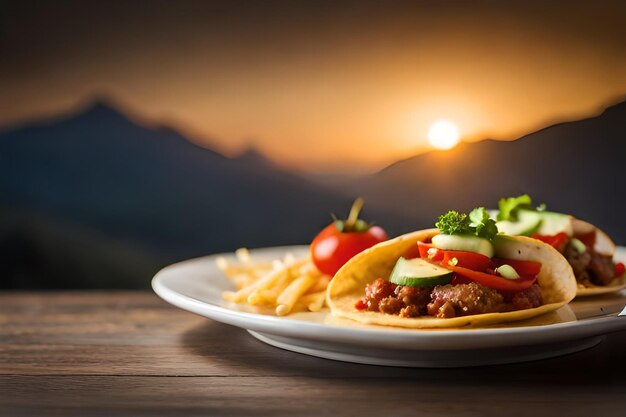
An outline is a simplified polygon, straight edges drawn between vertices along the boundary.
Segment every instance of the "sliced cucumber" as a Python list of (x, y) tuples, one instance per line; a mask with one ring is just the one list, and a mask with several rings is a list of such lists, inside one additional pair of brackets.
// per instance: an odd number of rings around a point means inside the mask
[(534, 233), (539, 229), (542, 222), (542, 213), (540, 212), (528, 210), (519, 210), (517, 216), (517, 221), (512, 222), (507, 220), (499, 221), (496, 224), (500, 233), (516, 236), (517, 235), (530, 235)]
[(537, 212), (541, 215), (542, 221), (536, 233), (543, 235), (553, 235), (564, 232), (569, 236), (573, 236), (573, 217), (570, 215), (553, 212), (544, 211), (542, 212)]
[[(573, 236), (573, 217), (569, 215), (553, 212), (545, 211), (523, 210), (519, 210), (517, 214), (517, 221), (513, 222), (509, 221), (498, 221), (496, 224), (500, 233), (513, 236), (524, 235), (528, 236), (534, 233), (545, 235), (554, 235), (558, 233), (564, 232), (569, 236)], [(497, 217), (497, 212), (492, 211), (489, 215), (493, 218)]]
[(475, 236), (465, 235), (450, 235), (440, 234), (432, 237), (432, 244), (436, 247), (446, 250), (459, 250), (479, 253), (491, 258), (494, 254), (494, 250), (493, 246), (489, 240)]
[(578, 253), (582, 254), (582, 253), (586, 252), (587, 249), (585, 244), (583, 242), (576, 238), (571, 238), (570, 241), (570, 243)]
[(393, 283), (399, 285), (421, 287), (449, 284), (452, 276), (452, 271), (431, 263), (421, 258), (407, 259), (401, 257), (398, 260), (390, 276), (389, 280)]
[(533, 257), (538, 248), (525, 242), (521, 242), (515, 237), (503, 234), (499, 234), (494, 238), (493, 243), (496, 257), (500, 258), (516, 260), (536, 260)]

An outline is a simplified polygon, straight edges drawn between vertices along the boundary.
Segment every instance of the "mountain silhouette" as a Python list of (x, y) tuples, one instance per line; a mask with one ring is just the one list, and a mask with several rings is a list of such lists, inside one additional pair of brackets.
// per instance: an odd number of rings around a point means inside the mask
[[(256, 154), (247, 153), (240, 158), (229, 158), (217, 152), (196, 145), (172, 128), (143, 126), (105, 102), (100, 101), (66, 117), (0, 133), (0, 205), (13, 213), (29, 213), (20, 217), (32, 238), (32, 229), (26, 226), (36, 219), (40, 223), (53, 219), (80, 232), (83, 237), (90, 235), (135, 248), (143, 260), (148, 255), (162, 260), (154, 269), (176, 260), (222, 251), (229, 251), (241, 246), (254, 247), (282, 244), (306, 243), (330, 220), (329, 211), (348, 211), (350, 198), (340, 196), (310, 181), (286, 172)], [(77, 250), (75, 238), (67, 248), (68, 257)], [(150, 277), (143, 276), (141, 285), (130, 282), (128, 286), (146, 286)], [(48, 227), (41, 230), (59, 230), (59, 227)], [(13, 226), (12, 236), (18, 234)]]
[(437, 215), (451, 209), (467, 211), (476, 206), (496, 207), (499, 198), (529, 193), (537, 204), (546, 203), (549, 210), (571, 213), (580, 218), (590, 221), (607, 232), (620, 244), (626, 244), (626, 218), (624, 214), (626, 191), (624, 170), (626, 158), (626, 101), (605, 109), (598, 117), (553, 125), (510, 142), (488, 140), (472, 143), (463, 143), (449, 151), (433, 151), (397, 162), (364, 180), (360, 180), (353, 185), (362, 195), (387, 211), (394, 211), (401, 224), (409, 224), (416, 228), (432, 226)]
[(278, 166), (257, 148), (254, 146), (249, 146), (242, 152), (237, 155), (235, 159), (239, 162), (247, 165), (254, 166), (260, 169), (283, 170)]
[(357, 178), (338, 187), (304, 178), (278, 166), (253, 147), (232, 158), (198, 145), (172, 127), (147, 123), (129, 115), (107, 100), (99, 100), (71, 114), (0, 132), (0, 277), (0, 288), (146, 288), (152, 275), (160, 268), (177, 260), (239, 248), (308, 243), (330, 220), (329, 213), (346, 214), (354, 197), (361, 194), (367, 200), (364, 217), (384, 227), (392, 235), (432, 226), (438, 215), (450, 209), (466, 211), (476, 206), (496, 207), (499, 197), (530, 193), (537, 204), (545, 202), (550, 210), (572, 213), (601, 227), (620, 244), (626, 244), (624, 164), (626, 157), (626, 102), (610, 107), (597, 117), (554, 125), (509, 142), (489, 140), (461, 144), (452, 150), (428, 152), (397, 162), (375, 174)]

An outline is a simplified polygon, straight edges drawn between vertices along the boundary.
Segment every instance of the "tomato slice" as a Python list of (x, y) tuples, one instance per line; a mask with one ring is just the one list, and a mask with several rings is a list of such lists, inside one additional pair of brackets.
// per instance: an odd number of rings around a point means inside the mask
[(485, 286), (501, 291), (512, 291), (516, 292), (524, 290), (528, 288), (536, 282), (536, 276), (530, 277), (522, 277), (518, 279), (511, 280), (487, 273), (475, 271), (467, 268), (457, 266), (445, 265), (441, 265), (444, 267), (451, 270), (457, 274)]
[[(452, 262), (452, 265), (467, 268), (476, 271), (485, 271), (491, 264), (491, 259), (485, 255), (473, 252), (463, 251), (445, 250), (443, 253), (443, 257), (441, 263), (444, 267)], [(456, 262), (452, 260), (456, 258)]]
[(419, 252), (421, 258), (427, 259), (433, 261), (441, 261), (444, 255), (444, 251), (438, 248), (431, 244), (420, 242), (418, 242), (417, 245)]
[(495, 266), (498, 267), (505, 264), (509, 265), (514, 268), (517, 273), (521, 276), (535, 276), (540, 273), (541, 267), (541, 263), (533, 261), (514, 260), (508, 259), (494, 259), (493, 261)]
[(531, 237), (535, 239), (540, 240), (552, 246), (560, 252), (562, 253), (569, 238), (565, 232), (561, 232), (554, 235), (543, 235), (535, 233)]

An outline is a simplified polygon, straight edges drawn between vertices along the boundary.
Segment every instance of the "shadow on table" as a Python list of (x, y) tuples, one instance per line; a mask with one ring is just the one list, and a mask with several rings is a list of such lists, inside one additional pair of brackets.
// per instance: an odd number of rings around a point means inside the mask
[(291, 352), (267, 345), (255, 339), (244, 330), (215, 322), (210, 321), (194, 328), (182, 335), (182, 344), (195, 355), (215, 361), (218, 354), (220, 361), (237, 368), (260, 375), (273, 376), (296, 376), (318, 378), (348, 378), (354, 380), (375, 378), (386, 379), (426, 380), (431, 384), (439, 385), (443, 388), (451, 383), (471, 386), (502, 384), (507, 386), (526, 385), (531, 381), (538, 389), (543, 385), (553, 387), (557, 384), (564, 387), (591, 384), (610, 387), (612, 391), (623, 379), (619, 372), (620, 357), (626, 342), (626, 332), (609, 335), (602, 343), (588, 350), (555, 358), (515, 364), (458, 368), (407, 368), (365, 365), (328, 360)]

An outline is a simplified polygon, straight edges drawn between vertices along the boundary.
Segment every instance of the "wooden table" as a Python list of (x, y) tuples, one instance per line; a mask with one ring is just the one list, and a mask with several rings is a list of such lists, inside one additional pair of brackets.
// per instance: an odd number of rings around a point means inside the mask
[(247, 415), (295, 416), (304, 415), (390, 415), (534, 416), (541, 415), (586, 416), (626, 416), (626, 332), (610, 334), (601, 345), (580, 353), (554, 359), (513, 365), (457, 369), (416, 369), (380, 367), (344, 363), (310, 357), (270, 347), (251, 337), (243, 330), (225, 325), (176, 309), (147, 292), (96, 292), (18, 293), (0, 293), (0, 416), (42, 416)]

